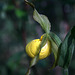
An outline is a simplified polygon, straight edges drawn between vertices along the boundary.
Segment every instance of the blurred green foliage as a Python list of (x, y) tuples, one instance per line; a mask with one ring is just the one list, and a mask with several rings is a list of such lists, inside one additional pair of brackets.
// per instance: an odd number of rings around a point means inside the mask
[[(26, 43), (28, 43), (30, 41), (35, 38), (39, 38), (42, 34), (43, 32), (39, 25), (35, 22), (34, 21), (32, 17), (32, 10), (29, 6), (25, 4), (24, 0), (0, 0), (0, 75), (25, 75), (26, 72), (29, 66), (29, 62), (31, 59), (26, 55), (25, 50)], [(73, 27), (71, 26), (75, 25), (75, 0), (29, 0), (32, 1), (35, 5), (35, 6), (39, 13), (45, 14), (49, 19), (51, 23), (52, 27), (51, 26), (52, 31), (56, 33), (59, 37), (60, 35), (60, 24), (62, 21), (66, 21), (68, 23), (69, 27)], [(53, 71), (49, 71), (48, 68), (49, 68), (48, 64), (53, 61), (52, 56), (51, 58), (49, 57), (52, 60), (48, 60), (46, 59), (42, 60), (37, 63), (36, 67), (33, 67), (32, 75), (47, 75), (51, 74), (54, 75), (58, 75), (56, 70), (54, 69)], [(70, 75), (74, 75), (75, 73), (75, 55), (73, 55), (73, 61), (72, 61), (69, 69), (70, 73)], [(53, 72), (55, 71), (55, 73)], [(60, 74), (62, 75), (62, 73)]]

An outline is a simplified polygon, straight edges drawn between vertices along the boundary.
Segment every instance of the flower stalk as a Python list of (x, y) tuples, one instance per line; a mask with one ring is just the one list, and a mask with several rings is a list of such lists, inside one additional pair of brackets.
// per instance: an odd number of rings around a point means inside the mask
[(64, 69), (64, 74), (62, 75), (69, 75), (68, 69)]

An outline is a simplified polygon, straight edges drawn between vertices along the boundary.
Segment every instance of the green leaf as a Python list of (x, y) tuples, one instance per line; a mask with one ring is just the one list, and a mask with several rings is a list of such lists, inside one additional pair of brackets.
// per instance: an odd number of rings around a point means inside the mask
[(27, 1), (29, 0), (26, 0), (24, 1), (34, 9), (33, 16), (34, 20), (38, 22), (46, 33), (50, 33), (49, 32), (51, 29), (51, 25), (48, 19), (45, 15), (40, 15), (35, 8), (35, 6), (31, 3)]
[(57, 35), (52, 32), (50, 32), (49, 38), (51, 45), (51, 49), (54, 55), (55, 59), (55, 60), (51, 69), (53, 69), (56, 65), (57, 61), (58, 49), (58, 48), (61, 43), (61, 41)]
[(60, 39), (55, 33), (51, 32), (50, 31), (50, 35), (53, 40), (53, 41), (57, 44), (58, 48), (61, 43), (61, 40)]
[(68, 68), (72, 57), (75, 45), (75, 25), (68, 33), (64, 40), (61, 44), (59, 48), (58, 59), (58, 64), (59, 66), (64, 68)]
[(44, 15), (39, 14), (36, 9), (34, 9), (33, 16), (34, 20), (38, 22), (46, 33), (50, 33), (49, 32), (51, 28), (51, 25), (47, 17)]

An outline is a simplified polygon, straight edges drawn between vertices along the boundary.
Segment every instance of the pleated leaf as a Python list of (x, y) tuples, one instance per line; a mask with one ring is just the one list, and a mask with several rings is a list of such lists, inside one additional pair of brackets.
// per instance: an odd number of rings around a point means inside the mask
[(75, 45), (75, 25), (68, 33), (64, 40), (61, 44), (59, 48), (58, 62), (58, 64), (59, 66), (64, 68), (68, 68), (73, 54)]

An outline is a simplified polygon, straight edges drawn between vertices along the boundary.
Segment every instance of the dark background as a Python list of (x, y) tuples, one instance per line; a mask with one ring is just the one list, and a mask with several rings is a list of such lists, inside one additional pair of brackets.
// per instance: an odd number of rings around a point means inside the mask
[[(29, 66), (29, 61), (30, 63), (31, 58), (26, 54), (25, 49), (26, 44), (30, 41), (37, 38), (41, 38), (40, 37), (44, 32), (39, 24), (34, 21), (32, 15), (33, 11), (31, 7), (25, 4), (24, 0), (0, 0), (0, 75), (25, 75), (26, 72)], [(28, 1), (33, 2), (37, 10), (40, 14), (42, 14), (46, 15), (51, 23), (51, 31), (52, 31), (58, 35), (61, 38), (62, 42), (67, 33), (71, 28), (71, 27), (75, 25), (75, 0), (30, 0)], [(49, 71), (50, 66), (50, 62), (54, 61), (53, 60), (52, 57), (49, 57), (45, 59), (38, 62), (34, 68), (32, 70), (31, 75), (63, 75), (63, 69), (59, 67), (54, 68), (56, 69), (50, 70)], [(69, 71), (70, 75), (75, 75), (75, 50), (74, 53), (71, 63), (69, 67)], [(50, 60), (48, 59), (50, 58)]]

